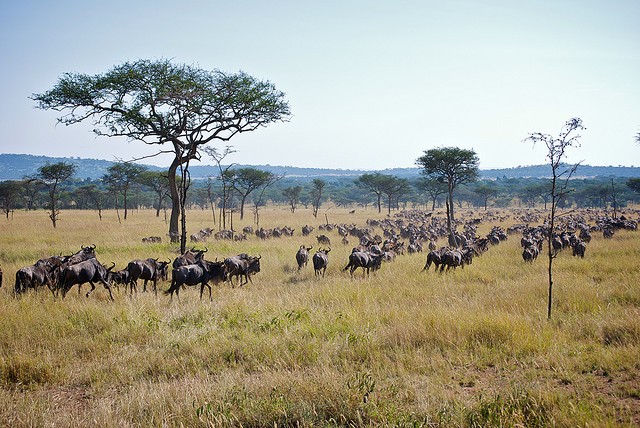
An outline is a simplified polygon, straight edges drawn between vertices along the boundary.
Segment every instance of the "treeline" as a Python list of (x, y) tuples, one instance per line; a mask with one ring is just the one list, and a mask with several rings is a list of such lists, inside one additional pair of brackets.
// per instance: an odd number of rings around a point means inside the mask
[[(313, 208), (315, 214), (320, 207), (363, 207), (388, 212), (396, 210), (421, 208), (429, 210), (443, 208), (446, 198), (446, 186), (436, 180), (429, 180), (425, 178), (409, 179), (381, 173), (363, 174), (358, 177), (345, 177), (317, 178), (277, 176), (255, 168), (243, 168), (235, 171), (231, 169), (204, 179), (190, 181), (185, 205), (191, 209), (208, 209), (239, 213), (246, 203), (257, 220), (259, 208), (267, 204), (284, 205), (294, 212), (298, 207)], [(124, 219), (128, 209), (153, 208), (158, 214), (172, 206), (166, 173), (150, 171), (143, 167), (127, 168), (120, 164), (116, 164), (100, 179), (67, 178), (58, 184), (57, 209), (83, 209), (96, 210), (100, 218), (104, 209), (122, 210)], [(549, 200), (549, 180), (536, 178), (498, 178), (493, 180), (484, 179), (457, 187), (455, 203), (460, 207), (475, 207), (483, 209), (494, 207), (543, 207)], [(570, 190), (559, 203), (560, 207), (593, 208), (624, 207), (631, 203), (640, 203), (637, 179), (611, 178), (573, 179), (570, 183)], [(6, 217), (19, 210), (51, 209), (51, 191), (39, 177), (35, 175), (18, 180), (0, 181), (0, 205)]]

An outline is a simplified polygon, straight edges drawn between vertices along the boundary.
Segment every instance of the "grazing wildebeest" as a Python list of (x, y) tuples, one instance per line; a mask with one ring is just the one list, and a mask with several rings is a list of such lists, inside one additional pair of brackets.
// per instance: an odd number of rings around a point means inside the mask
[(327, 249), (319, 248), (313, 256), (312, 259), (314, 267), (314, 272), (316, 276), (322, 275), (323, 278), (325, 275), (326, 269), (328, 265), (328, 253), (332, 250), (329, 248)]
[(314, 229), (312, 226), (306, 225), (302, 227), (302, 232), (303, 236), (308, 236)]
[(95, 289), (94, 282), (101, 282), (109, 294), (110, 299), (113, 300), (109, 279), (111, 269), (115, 266), (115, 262), (110, 268), (106, 268), (96, 260), (96, 257), (73, 265), (68, 266), (62, 270), (60, 277), (58, 286), (62, 291), (62, 298), (64, 298), (72, 286), (77, 284), (79, 286), (88, 282), (91, 286), (91, 290), (85, 294), (87, 298)]
[(309, 251), (313, 248), (312, 246), (306, 247), (303, 245), (301, 245), (295, 256), (298, 266), (298, 270), (299, 270), (307, 265), (309, 258)]
[(189, 265), (194, 264), (198, 261), (204, 259), (204, 254), (209, 250), (205, 246), (205, 250), (197, 250), (193, 247), (192, 249), (188, 250), (183, 254), (177, 257), (174, 260), (172, 265), (174, 269), (184, 265)]
[[(261, 256), (254, 257), (243, 253), (236, 256), (229, 257), (224, 260), (224, 264), (227, 277), (234, 289), (235, 286), (233, 280), (234, 276), (239, 280), (239, 286), (252, 282), (251, 275), (260, 271), (260, 262)], [(244, 276), (244, 282), (241, 280)]]
[(428, 253), (426, 263), (422, 270), (423, 271), (430, 269), (431, 263), (435, 265), (436, 272), (442, 263), (442, 257), (448, 249), (446, 247), (442, 247), (437, 250), (432, 250)]
[(223, 262), (216, 261), (212, 262), (200, 259), (197, 263), (189, 265), (184, 265), (172, 270), (172, 278), (170, 288), (164, 294), (169, 294), (172, 301), (174, 291), (179, 300), (179, 290), (184, 285), (193, 286), (199, 284), (201, 285), (200, 296), (202, 300), (203, 291), (205, 286), (209, 289), (210, 302), (212, 299), (210, 281), (217, 283), (226, 280), (225, 268)]
[(14, 291), (16, 295), (26, 292), (28, 288), (33, 288), (35, 291), (39, 287), (46, 285), (53, 291), (53, 283), (49, 274), (46, 264), (39, 261), (36, 264), (21, 268), (16, 272), (16, 277)]
[(354, 273), (357, 268), (363, 268), (363, 278), (365, 275), (369, 275), (371, 269), (374, 271), (380, 268), (382, 260), (383, 260), (384, 254), (376, 254), (369, 252), (365, 252), (358, 251), (352, 252), (349, 256), (349, 261), (347, 265), (343, 270), (350, 269), (350, 274), (353, 278)]
[(136, 259), (129, 262), (127, 266), (128, 276), (128, 283), (130, 286), (131, 294), (135, 288), (137, 293), (137, 280), (140, 279), (144, 280), (143, 287), (143, 291), (146, 292), (147, 281), (153, 281), (153, 286), (154, 292), (157, 296), (157, 283), (158, 279), (162, 280), (166, 280), (168, 275), (168, 266), (170, 261), (159, 262), (158, 259), (149, 258), (145, 260)]

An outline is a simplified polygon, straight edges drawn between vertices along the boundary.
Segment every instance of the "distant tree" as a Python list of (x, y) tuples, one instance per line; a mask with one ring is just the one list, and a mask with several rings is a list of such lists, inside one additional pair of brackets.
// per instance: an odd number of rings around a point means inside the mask
[(22, 194), (25, 200), (26, 204), (26, 209), (31, 210), (35, 209), (35, 203), (42, 184), (36, 176), (29, 176), (23, 178), (22, 183), (23, 192)]
[(93, 204), (98, 212), (99, 218), (102, 221), (102, 212), (105, 202), (106, 197), (106, 193), (101, 190), (94, 184), (79, 186), (74, 192), (77, 198), (83, 198), (87, 204)]
[(38, 172), (35, 176), (46, 189), (49, 197), (49, 207), (50, 211), (49, 216), (52, 222), (54, 228), (55, 228), (59, 219), (59, 212), (57, 206), (61, 193), (60, 185), (74, 175), (77, 169), (77, 166), (73, 164), (64, 162), (59, 162), (52, 164), (48, 163), (38, 168)]
[(317, 219), (318, 211), (321, 204), (323, 194), (323, 190), (326, 186), (326, 182), (321, 179), (317, 178), (312, 180), (312, 188), (310, 192), (311, 201), (312, 205), (312, 212), (313, 216)]
[(259, 225), (260, 220), (259, 215), (259, 208), (264, 205), (265, 193), (269, 187), (273, 185), (284, 177), (284, 175), (277, 175), (270, 173), (268, 179), (263, 182), (256, 190), (259, 190), (258, 194), (254, 197), (253, 202), (253, 206), (254, 222), (257, 228)]
[(155, 193), (156, 199), (156, 217), (159, 217), (163, 204), (164, 200), (170, 197), (169, 180), (165, 172), (144, 170), (137, 176), (136, 181), (140, 184), (150, 189)]
[(226, 224), (228, 212), (227, 208), (231, 194), (233, 176), (232, 167), (235, 165), (232, 163), (226, 166), (222, 165), (224, 158), (236, 152), (231, 146), (226, 146), (224, 150), (220, 151), (214, 147), (207, 147), (203, 150), (215, 161), (218, 168), (219, 174), (216, 178), (222, 183), (222, 193), (221, 200), (219, 229), (226, 229)]
[(447, 224), (449, 232), (449, 241), (455, 243), (453, 224), (454, 220), (454, 215), (453, 192), (459, 184), (475, 182), (479, 176), (479, 159), (475, 151), (453, 147), (444, 147), (432, 149), (425, 151), (423, 155), (416, 160), (416, 164), (423, 168), (421, 172), (424, 176), (436, 179), (441, 182), (446, 183), (448, 196), (447, 205)]
[(383, 193), (387, 196), (388, 214), (390, 214), (392, 207), (398, 206), (398, 201), (401, 196), (409, 192), (410, 187), (408, 179), (404, 179), (393, 176), (386, 176), (383, 183), (382, 189)]
[(364, 174), (354, 180), (355, 185), (360, 188), (364, 189), (372, 193), (376, 196), (377, 200), (377, 205), (379, 214), (381, 211), (381, 204), (382, 196), (385, 192), (384, 193), (384, 189), (388, 184), (388, 178), (391, 176), (384, 175), (380, 173), (376, 172), (371, 174), (369, 173)]
[(240, 219), (244, 219), (244, 208), (247, 197), (255, 190), (272, 181), (274, 177), (273, 173), (266, 171), (260, 170), (256, 168), (247, 167), (232, 170), (232, 178), (231, 185), (236, 192), (240, 195)]
[(573, 118), (566, 122), (560, 131), (557, 137), (539, 132), (531, 133), (524, 141), (532, 142), (534, 145), (540, 143), (544, 144), (547, 149), (547, 159), (551, 167), (552, 176), (550, 189), (551, 205), (547, 221), (548, 231), (547, 242), (548, 264), (548, 319), (551, 319), (552, 309), (553, 274), (553, 261), (557, 254), (553, 251), (552, 244), (556, 217), (559, 204), (566, 196), (570, 190), (568, 186), (569, 180), (576, 170), (579, 165), (569, 166), (563, 163), (563, 160), (567, 149), (580, 146), (579, 140), (581, 136), (578, 132), (585, 129), (580, 118)]
[(5, 181), (0, 181), (0, 201), (2, 210), (5, 214), (7, 219), (9, 219), (9, 214), (14, 211), (16, 204), (20, 197), (21, 193), (23, 189), (22, 182), (14, 180), (7, 180)]
[(488, 184), (484, 184), (484, 183), (474, 189), (473, 190), (483, 202), (485, 212), (487, 209), (488, 201), (490, 198), (494, 198), (498, 195), (498, 190), (495, 186)]
[(429, 197), (432, 203), (431, 211), (434, 211), (436, 206), (436, 202), (439, 196), (447, 193), (448, 189), (446, 184), (433, 177), (422, 177), (417, 179), (414, 185), (419, 191), (424, 191)]
[(302, 187), (298, 185), (299, 186), (291, 186), (286, 188), (281, 192), (286, 199), (289, 205), (291, 212), (294, 213), (297, 207), (302, 189)]
[(627, 187), (633, 191), (640, 194), (640, 178), (629, 178), (626, 183)]
[(124, 219), (127, 220), (128, 206), (128, 194), (133, 184), (136, 183), (140, 175), (147, 170), (144, 166), (128, 162), (123, 162), (121, 163), (116, 163), (107, 168), (107, 173), (102, 178), (103, 180), (113, 191), (121, 193), (123, 197)]
[[(97, 135), (122, 136), (151, 145), (170, 146), (169, 150), (159, 149), (157, 154), (171, 152), (175, 156), (168, 170), (172, 204), (169, 232), (172, 242), (180, 240), (181, 252), (186, 250), (186, 220), (182, 224), (182, 234), (178, 233), (180, 216), (185, 214), (185, 197), (180, 197), (180, 192), (184, 193), (191, 180), (187, 180), (189, 161), (201, 159), (200, 149), (209, 143), (227, 141), (239, 133), (253, 131), (274, 122), (289, 120), (290, 112), (284, 94), (276, 89), (272, 83), (258, 80), (243, 72), (228, 74), (217, 70), (209, 71), (182, 64), (174, 64), (169, 60), (139, 60), (118, 65), (106, 73), (93, 76), (76, 73), (66, 73), (51, 90), (40, 94), (33, 94), (32, 98), (40, 109), (50, 109), (64, 113), (57, 121), (68, 125), (90, 120)], [(183, 188), (179, 191), (177, 178), (180, 167)]]

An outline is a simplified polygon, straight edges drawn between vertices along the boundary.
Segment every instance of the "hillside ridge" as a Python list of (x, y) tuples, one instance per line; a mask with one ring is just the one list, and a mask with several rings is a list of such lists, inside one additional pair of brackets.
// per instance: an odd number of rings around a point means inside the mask
[[(117, 162), (99, 159), (54, 157), (24, 154), (0, 154), (0, 180), (15, 180), (36, 174), (39, 167), (48, 163), (67, 162), (74, 163), (78, 167), (75, 177), (82, 179), (96, 179), (107, 173), (107, 168)], [(419, 167), (409, 168), (394, 168), (379, 170), (312, 168), (289, 166), (276, 166), (268, 165), (237, 165), (237, 167), (251, 167), (290, 177), (311, 178), (356, 177), (366, 173), (373, 173), (377, 172), (402, 178), (412, 179), (421, 176)], [(480, 176), (485, 179), (508, 178), (544, 178), (549, 176), (550, 170), (549, 165), (531, 165), (497, 169), (480, 169)], [(640, 177), (640, 167), (614, 166), (601, 166), (579, 165), (575, 178), (604, 177)], [(208, 165), (191, 165), (190, 170), (192, 179), (205, 179), (210, 176), (218, 176), (218, 170), (216, 166)], [(151, 170), (162, 171), (168, 168), (149, 165), (144, 165)]]

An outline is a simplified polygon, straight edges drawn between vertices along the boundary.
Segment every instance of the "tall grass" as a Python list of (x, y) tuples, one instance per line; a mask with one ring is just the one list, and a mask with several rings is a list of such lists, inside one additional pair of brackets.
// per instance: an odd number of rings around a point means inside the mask
[[(298, 273), (294, 255), (300, 244), (315, 245), (316, 230), (309, 238), (300, 236), (303, 224), (319, 225), (307, 210), (292, 213), (276, 207), (261, 212), (261, 226), (294, 226), (295, 237), (259, 241), (254, 235), (244, 242), (207, 241), (209, 260), (243, 252), (262, 255), (262, 269), (247, 286), (232, 288), (227, 283), (213, 287), (213, 301), (199, 300), (197, 288), (184, 290), (179, 300), (143, 292), (131, 296), (123, 290), (115, 290), (113, 303), (100, 285), (88, 299), (72, 290), (63, 301), (44, 290), (14, 299), (11, 290), (14, 271), (46, 255), (75, 253), (82, 245), (95, 244), (99, 260), (123, 268), (130, 259), (151, 257), (174, 258), (177, 248), (169, 244), (141, 244), (142, 236), (166, 236), (167, 223), (150, 211), (134, 211), (126, 222), (119, 223), (114, 212), (107, 212), (101, 222), (96, 213), (63, 211), (58, 228), (53, 229), (43, 212), (16, 213), (13, 219), (0, 221), (0, 261), (6, 280), (0, 292), (0, 421), (7, 426), (265, 426), (269, 425), (338, 426), (388, 425), (403, 426), (633, 426), (640, 423), (638, 378), (640, 373), (640, 267), (640, 241), (636, 232), (618, 232), (612, 241), (595, 237), (582, 260), (566, 252), (559, 255), (555, 265), (555, 307), (553, 321), (546, 320), (546, 275), (544, 263), (524, 264), (517, 236), (494, 247), (467, 267), (446, 273), (421, 272), (426, 254), (403, 255), (368, 277), (343, 271), (352, 245), (343, 246), (336, 232), (325, 233), (334, 241), (325, 278), (316, 278), (310, 265)], [(327, 211), (329, 222), (364, 225), (367, 218), (383, 218), (372, 210), (353, 213), (335, 208)], [(209, 211), (188, 212), (190, 233), (212, 225)], [(235, 220), (236, 230), (251, 222)]]

